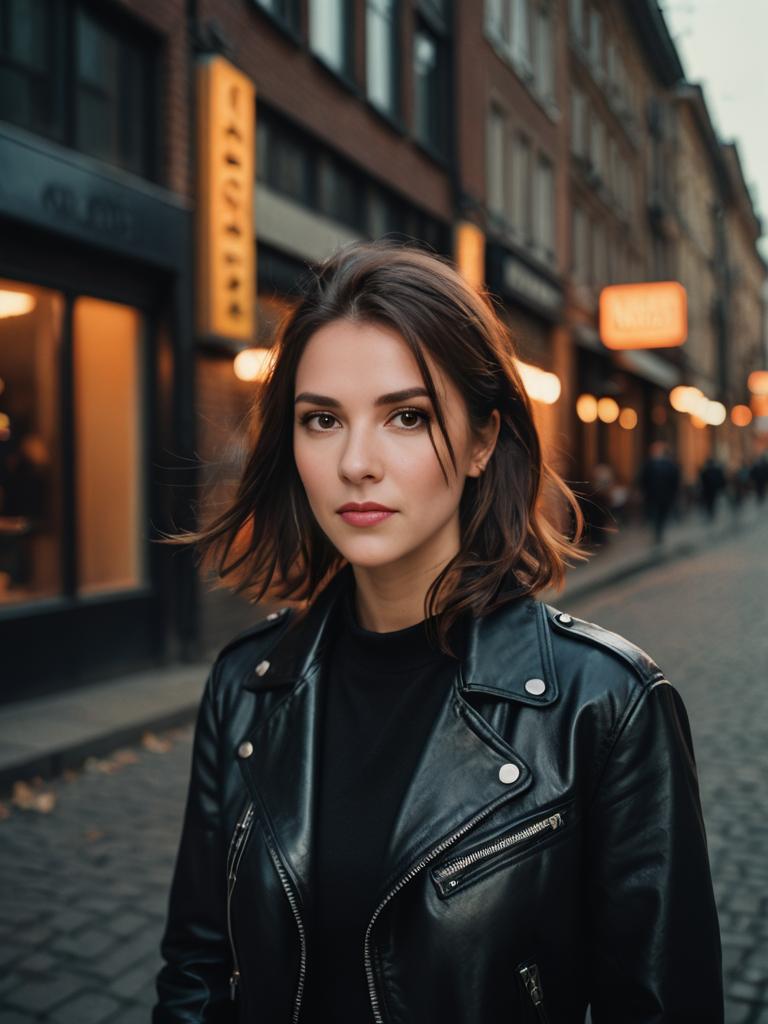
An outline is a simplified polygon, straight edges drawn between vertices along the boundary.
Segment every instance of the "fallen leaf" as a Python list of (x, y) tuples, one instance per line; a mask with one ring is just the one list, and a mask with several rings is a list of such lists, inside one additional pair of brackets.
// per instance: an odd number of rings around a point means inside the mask
[(171, 744), (169, 740), (158, 736), (150, 732), (143, 734), (141, 741), (143, 747), (146, 749), (156, 753), (164, 753), (171, 749)]

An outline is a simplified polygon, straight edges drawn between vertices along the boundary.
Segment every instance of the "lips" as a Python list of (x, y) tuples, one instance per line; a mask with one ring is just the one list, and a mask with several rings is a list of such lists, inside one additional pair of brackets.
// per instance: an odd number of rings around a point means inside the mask
[(337, 513), (350, 512), (370, 512), (375, 511), (391, 513), (396, 510), (375, 502), (370, 502), (358, 503), (350, 502), (343, 505), (337, 509)]

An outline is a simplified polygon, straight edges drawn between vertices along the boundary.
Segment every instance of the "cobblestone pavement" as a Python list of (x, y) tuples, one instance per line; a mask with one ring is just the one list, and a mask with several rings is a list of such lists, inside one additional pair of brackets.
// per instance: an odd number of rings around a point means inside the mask
[(620, 632), (646, 650), (681, 693), (689, 713), (720, 921), (726, 988), (727, 1024), (768, 1024), (768, 738), (768, 520), (743, 535), (714, 545), (711, 550), (627, 580), (624, 584), (568, 604), (568, 611)]
[[(155, 737), (149, 734), (141, 745), (86, 764), (82, 771), (19, 792), (0, 808), (0, 1024), (29, 1024), (33, 1021), (61, 1024), (149, 1024), (169, 884), (180, 828), (191, 753), (191, 726)], [(653, 570), (604, 592), (561, 607), (623, 633), (648, 651), (682, 693), (690, 715), (722, 929), (729, 1024), (768, 1024), (768, 788), (763, 780), (768, 768), (768, 521), (741, 537), (717, 544), (712, 551)]]

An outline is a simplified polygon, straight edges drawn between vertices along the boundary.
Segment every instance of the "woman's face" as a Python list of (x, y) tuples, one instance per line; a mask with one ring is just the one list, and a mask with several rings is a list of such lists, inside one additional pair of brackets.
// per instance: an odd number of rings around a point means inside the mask
[[(440, 567), (460, 549), (458, 506), (467, 476), (477, 476), (489, 457), (497, 432), (498, 412), (492, 417), (492, 443), (471, 438), (464, 397), (425, 351), (458, 462), (455, 474), (415, 359), (402, 337), (392, 328), (340, 319), (318, 329), (308, 342), (298, 365), (295, 386), (294, 452), (297, 469), (318, 524), (335, 548), (354, 566), (373, 568), (396, 565), (415, 570)], [(376, 503), (391, 511), (387, 514), (341, 513), (343, 505)], [(433, 436), (448, 476), (446, 484), (427, 430), (427, 420), (433, 420)]]

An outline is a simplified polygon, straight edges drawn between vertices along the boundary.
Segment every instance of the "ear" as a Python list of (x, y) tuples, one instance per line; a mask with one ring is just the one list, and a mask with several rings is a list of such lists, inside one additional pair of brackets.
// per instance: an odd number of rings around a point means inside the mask
[(496, 445), (500, 429), (500, 412), (495, 408), (490, 415), (488, 422), (480, 431), (480, 435), (476, 441), (471, 453), (470, 467), (466, 475), (474, 477), (479, 477), (485, 469)]

